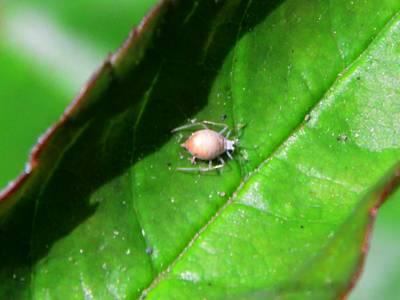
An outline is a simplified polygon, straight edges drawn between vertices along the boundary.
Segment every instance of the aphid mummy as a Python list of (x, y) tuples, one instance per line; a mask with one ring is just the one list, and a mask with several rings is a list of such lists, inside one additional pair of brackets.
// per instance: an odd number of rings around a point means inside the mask
[[(224, 166), (225, 162), (221, 156), (225, 153), (232, 159), (231, 152), (233, 152), (236, 141), (228, 139), (230, 132), (228, 131), (226, 138), (223, 134), (227, 131), (228, 127), (227, 125), (208, 121), (204, 121), (187, 125), (174, 129), (173, 132), (190, 128), (196, 126), (203, 126), (205, 129), (198, 130), (191, 134), (191, 135), (181, 146), (185, 148), (192, 156), (191, 162), (194, 164), (196, 159), (207, 161), (209, 161), (209, 165), (208, 168), (178, 168), (178, 170), (185, 171), (209, 171), (221, 168)], [(218, 132), (207, 127), (207, 125), (219, 126), (223, 128)], [(219, 159), (220, 164), (212, 167), (212, 160)]]

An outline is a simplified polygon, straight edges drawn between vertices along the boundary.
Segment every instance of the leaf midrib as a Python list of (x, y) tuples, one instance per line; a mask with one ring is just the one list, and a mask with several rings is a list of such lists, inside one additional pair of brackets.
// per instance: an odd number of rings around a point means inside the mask
[[(280, 150), (286, 146), (291, 137), (295, 135), (298, 131), (302, 129), (304, 122), (304, 118), (317, 108), (323, 99), (325, 99), (338, 84), (347, 79), (347, 75), (354, 73), (357, 68), (352, 68), (352, 66), (356, 66), (358, 62), (371, 47), (380, 37), (382, 33), (386, 31), (386, 30), (399, 13), (398, 9), (382, 26), (380, 29), (375, 32), (375, 35), (371, 36), (370, 41), (366, 44), (364, 48), (347, 66), (345, 65), (342, 71), (337, 73), (336, 77), (319, 98), (319, 100), (315, 102), (305, 114), (303, 118), (300, 121), (284, 139), (274, 149), (269, 155), (256, 166), (238, 186), (228, 199), (204, 225), (195, 233), (193, 237), (179, 253), (176, 258), (171, 262), (168, 265), (164, 270), (158, 273), (148, 287), (143, 290), (139, 298), (140, 299), (144, 299), (149, 292), (157, 286), (157, 285), (185, 255), (187, 251), (191, 248), (201, 235), (221, 214), (227, 207), (231, 205), (238, 194), (251, 179), (253, 175), (267, 164)], [(339, 55), (341, 51), (338, 49)]]

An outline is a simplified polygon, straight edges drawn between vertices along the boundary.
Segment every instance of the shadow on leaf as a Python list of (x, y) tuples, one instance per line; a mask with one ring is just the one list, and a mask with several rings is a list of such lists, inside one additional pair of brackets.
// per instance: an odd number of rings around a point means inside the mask
[[(183, 124), (206, 105), (210, 89), (227, 56), (234, 48), (237, 40), (267, 16), (281, 1), (238, 1), (217, 2), (211, 1), (203, 1), (195, 4), (191, 1), (166, 2), (169, 7), (157, 32), (152, 33), (152, 41), (142, 60), (122, 78), (115, 75), (105, 93), (99, 95), (95, 106), (81, 114), (79, 120), (71, 119), (66, 124), (76, 137), (66, 149), (64, 144), (59, 147), (52, 145), (58, 158), (58, 163), (48, 181), (34, 187), (32, 191), (24, 196), (14, 210), (9, 222), (1, 229), (0, 240), (0, 258), (2, 262), (0, 272), (12, 279), (13, 274), (21, 272), (26, 274), (40, 260), (44, 258), (55, 241), (67, 235), (95, 212), (100, 203), (90, 203), (90, 196), (103, 185), (128, 170), (137, 160), (154, 152), (171, 138), (171, 129)], [(23, 282), (14, 280), (10, 285), (10, 292), (15, 293), (15, 285), (29, 284), (29, 277)], [(79, 135), (75, 133), (84, 128)], [(42, 147), (49, 147), (48, 143)]]

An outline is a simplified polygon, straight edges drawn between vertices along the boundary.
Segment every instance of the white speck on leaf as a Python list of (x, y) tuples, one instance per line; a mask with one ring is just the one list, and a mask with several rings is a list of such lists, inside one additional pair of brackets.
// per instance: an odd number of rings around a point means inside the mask
[(241, 200), (241, 203), (258, 209), (262, 211), (266, 211), (267, 209), (267, 205), (266, 201), (262, 198), (262, 193), (260, 193), (260, 184), (259, 182), (255, 182), (244, 195)]
[(199, 275), (196, 273), (191, 272), (189, 271), (185, 271), (180, 274), (180, 278), (183, 280), (188, 281), (195, 283), (197, 283), (200, 279)]

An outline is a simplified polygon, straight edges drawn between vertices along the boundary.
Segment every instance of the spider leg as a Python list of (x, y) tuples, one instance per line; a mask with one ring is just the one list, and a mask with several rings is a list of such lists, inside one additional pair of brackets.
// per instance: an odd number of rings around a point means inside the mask
[(184, 130), (195, 127), (201, 126), (205, 129), (209, 129), (208, 128), (203, 122), (196, 122), (194, 123), (193, 123), (181, 126), (176, 128), (171, 131), (172, 133), (175, 132), (181, 131)]
[(200, 123), (203, 123), (209, 125), (217, 126), (222, 127), (228, 127), (228, 125), (224, 123), (219, 123), (206, 120), (204, 120)]
[(229, 158), (229, 159), (233, 160), (232, 154), (228, 151), (226, 151), (226, 153)]
[(221, 158), (219, 158), (220, 164), (214, 166), (213, 167), (211, 159), (208, 163), (208, 167), (200, 167), (182, 168), (178, 168), (175, 170), (186, 172), (207, 172), (223, 168), (225, 164), (224, 160)]
[(198, 168), (178, 168), (175, 170), (186, 172), (207, 172), (219, 169), (223, 167), (225, 165), (220, 164), (220, 165), (213, 166), (205, 168), (200, 167)]
[(223, 123), (218, 123), (210, 121), (205, 120), (201, 122), (206, 125), (210, 125), (218, 127), (222, 127), (222, 129), (218, 132), (221, 134), (225, 132), (228, 128), (228, 125)]
[(219, 134), (222, 135), (225, 133), (228, 128), (229, 127), (224, 127), (223, 129), (219, 131)]
[(208, 125), (220, 127), (222, 127), (222, 128), (219, 133), (221, 134), (225, 132), (228, 128), (228, 125), (223, 123), (218, 123), (210, 121), (205, 120), (203, 121), (195, 122), (185, 125), (178, 127), (172, 130), (171, 132), (175, 132), (188, 129), (191, 128), (201, 126), (205, 129), (209, 129)]

